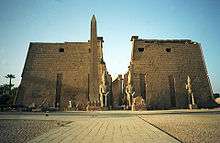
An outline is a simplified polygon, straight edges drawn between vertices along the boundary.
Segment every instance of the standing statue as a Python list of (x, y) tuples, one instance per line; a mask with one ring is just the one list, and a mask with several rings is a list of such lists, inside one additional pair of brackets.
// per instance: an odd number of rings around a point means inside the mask
[(134, 93), (134, 89), (132, 83), (131, 71), (129, 69), (128, 73), (129, 71), (128, 76), (128, 85), (126, 87), (125, 91), (128, 103), (128, 106), (131, 107), (132, 103), (132, 99), (135, 92)]
[(108, 105), (108, 94), (109, 94), (107, 82), (107, 74), (105, 70), (102, 75), (101, 81), (101, 85), (99, 87), (100, 103), (100, 106), (103, 107), (107, 107)]
[(187, 77), (187, 80), (186, 89), (188, 93), (188, 99), (189, 109), (197, 108), (197, 106), (195, 102), (194, 97), (192, 90), (192, 84), (191, 79), (188, 75)]

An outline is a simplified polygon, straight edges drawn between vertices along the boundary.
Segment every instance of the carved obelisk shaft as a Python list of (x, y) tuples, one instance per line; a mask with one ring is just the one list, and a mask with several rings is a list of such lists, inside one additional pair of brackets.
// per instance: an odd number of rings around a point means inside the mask
[(90, 43), (91, 53), (91, 57), (90, 74), (90, 81), (89, 96), (90, 102), (94, 102), (99, 100), (99, 96), (98, 93), (99, 89), (98, 80), (99, 79), (98, 74), (98, 51), (97, 38), (97, 34), (96, 19), (94, 15), (93, 16), (91, 22), (91, 32)]

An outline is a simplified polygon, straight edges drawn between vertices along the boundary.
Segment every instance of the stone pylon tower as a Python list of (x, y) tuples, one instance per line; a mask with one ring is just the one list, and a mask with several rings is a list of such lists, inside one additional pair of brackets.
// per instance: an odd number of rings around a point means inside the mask
[(91, 35), (90, 40), (91, 56), (90, 72), (89, 79), (89, 97), (90, 102), (100, 101), (99, 100), (99, 91), (98, 78), (99, 80), (98, 72), (98, 68), (99, 62), (98, 57), (98, 53), (97, 36), (97, 32), (96, 19), (94, 15), (93, 16), (91, 22)]

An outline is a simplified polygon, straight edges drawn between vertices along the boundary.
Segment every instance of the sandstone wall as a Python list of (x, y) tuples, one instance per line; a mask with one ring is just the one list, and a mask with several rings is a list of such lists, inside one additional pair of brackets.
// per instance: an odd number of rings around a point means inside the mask
[[(60, 105), (61, 109), (67, 108), (70, 100), (73, 105), (79, 104), (86, 104), (88, 101), (88, 86), (89, 78), (88, 80), (89, 73), (89, 69), (91, 64), (90, 57), (90, 53), (91, 51), (89, 42), (66, 42), (64, 43), (31, 43), (29, 49), (24, 68), (22, 75), (22, 79), (20, 87), (18, 99), (17, 103), (22, 102), (26, 105), (30, 105), (34, 103), (39, 106), (43, 102), (49, 106), (55, 106), (56, 91), (57, 85), (57, 75), (60, 74), (62, 83), (61, 90)], [(101, 48), (101, 44), (99, 44), (99, 48)], [(64, 52), (61, 52), (63, 48)]]
[[(199, 107), (207, 107), (209, 100), (212, 95), (212, 91), (204, 61), (202, 50), (199, 43), (192, 42), (189, 40), (169, 40), (165, 41), (159, 40), (147, 40), (135, 39), (132, 41), (133, 45), (131, 65), (133, 73), (134, 84), (136, 93), (136, 95), (143, 95), (144, 91), (145, 93), (146, 102), (149, 108), (170, 108), (174, 107), (181, 108), (186, 108), (188, 103), (186, 91), (185, 84), (187, 80), (187, 76), (190, 76), (192, 80), (193, 90), (196, 102)], [(173, 91), (176, 94), (172, 95)], [(144, 74), (144, 80), (142, 79)]]
[(123, 88), (123, 82), (122, 75), (120, 75), (113, 81), (112, 86), (112, 95), (113, 107), (116, 107), (121, 105), (122, 104), (123, 96), (123, 90), (122, 92)]

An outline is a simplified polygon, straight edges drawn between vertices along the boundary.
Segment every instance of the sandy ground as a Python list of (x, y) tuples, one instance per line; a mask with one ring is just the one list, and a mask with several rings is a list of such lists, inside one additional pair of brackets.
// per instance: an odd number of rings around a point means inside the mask
[[(113, 122), (119, 126), (118, 120), (122, 120), (121, 124), (125, 124), (124, 121), (128, 120), (130, 122), (134, 118), (138, 118), (145, 121), (175, 137), (179, 140), (185, 143), (189, 143), (193, 142), (198, 143), (205, 143), (203, 142), (212, 143), (220, 143), (220, 113), (219, 108), (215, 110), (195, 110), (191, 111), (187, 110), (174, 110), (152, 111), (142, 111), (138, 112), (120, 111), (84, 112), (64, 112), (50, 113), (49, 117), (42, 113), (10, 113), (0, 112), (0, 143), (11, 142), (26, 142), (34, 138), (47, 132), (52, 131), (51, 129), (61, 128), (67, 124), (70, 123), (75, 126), (76, 126), (78, 122), (84, 122), (90, 124), (86, 122), (90, 121), (95, 120), (100, 118), (100, 121), (106, 119), (108, 122), (111, 118), (118, 122)], [(137, 124), (136, 119), (132, 125), (138, 127), (133, 129), (149, 130), (149, 126), (143, 127), (139, 127), (143, 124)], [(141, 133), (132, 133), (132, 135), (141, 135)], [(135, 132), (137, 130), (131, 130)], [(130, 128), (130, 123), (128, 123)], [(75, 132), (78, 133), (78, 130)]]
[(67, 122), (57, 121), (51, 121), (33, 120), (13, 120), (15, 119), (9, 120), (1, 119), (0, 122), (0, 142), (3, 143), (14, 142), (19, 143), (23, 143), (28, 141), (33, 138), (42, 134), (49, 131), (50, 129), (55, 128), (61, 126)]
[(191, 115), (174, 114), (176, 115), (171, 114), (173, 115), (142, 115), (141, 117), (146, 121), (161, 129), (166, 132), (179, 139), (180, 141), (188, 143), (219, 143), (220, 141), (220, 116), (219, 114), (205, 115), (189, 114)]

